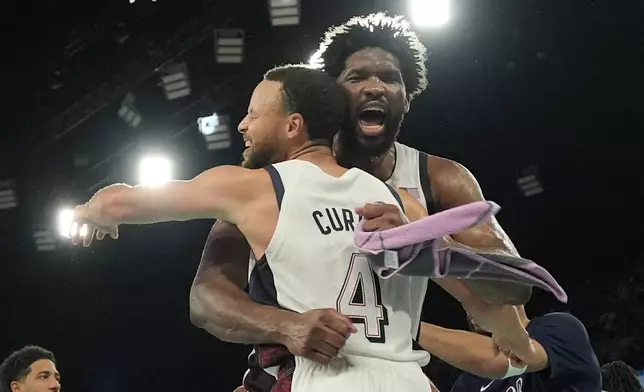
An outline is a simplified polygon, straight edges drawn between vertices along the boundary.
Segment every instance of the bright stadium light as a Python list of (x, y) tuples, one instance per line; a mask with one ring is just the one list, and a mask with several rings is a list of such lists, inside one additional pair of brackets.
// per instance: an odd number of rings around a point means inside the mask
[[(57, 231), (59, 235), (68, 238), (77, 232), (78, 228), (76, 224), (73, 221), (73, 209), (69, 208), (62, 208), (59, 212), (57, 218)], [(80, 229), (79, 235), (82, 237), (86, 236), (88, 232), (88, 228), (87, 225), (83, 225)]]
[(157, 186), (165, 183), (172, 179), (172, 165), (169, 159), (156, 156), (150, 156), (142, 159), (139, 165), (139, 184), (146, 186)]
[(73, 218), (73, 210), (70, 208), (64, 208), (59, 211), (57, 221), (57, 230), (60, 235), (64, 237), (70, 237), (72, 232)]
[(410, 0), (410, 9), (409, 13), (411, 21), (415, 26), (422, 27), (438, 27), (446, 24), (449, 19), (450, 13), (450, 7), (449, 0)]

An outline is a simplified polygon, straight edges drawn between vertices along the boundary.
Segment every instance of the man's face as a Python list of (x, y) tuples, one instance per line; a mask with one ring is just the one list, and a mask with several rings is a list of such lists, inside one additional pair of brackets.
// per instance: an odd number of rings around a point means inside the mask
[(57, 370), (55, 365), (51, 360), (42, 359), (31, 364), (29, 372), (23, 381), (15, 381), (11, 383), (11, 392), (49, 392), (53, 391), (57, 392), (61, 390), (60, 379), (60, 375)]
[(288, 114), (284, 111), (281, 95), (281, 83), (273, 81), (264, 80), (258, 84), (252, 95), (247, 114), (238, 126), (238, 130), (242, 133), (245, 143), (242, 166), (251, 169), (257, 169), (286, 159), (285, 149), (287, 141), (286, 134), (288, 127)]
[(398, 134), (401, 123), (408, 108), (407, 94), (400, 70), (400, 64), (397, 58), (390, 53), (382, 49), (374, 47), (368, 47), (353, 54), (346, 60), (345, 69), (338, 79), (339, 83), (349, 91), (351, 99), (351, 129), (355, 130), (355, 135), (344, 135), (354, 138), (360, 148), (370, 155), (379, 156), (388, 150), (394, 142)]

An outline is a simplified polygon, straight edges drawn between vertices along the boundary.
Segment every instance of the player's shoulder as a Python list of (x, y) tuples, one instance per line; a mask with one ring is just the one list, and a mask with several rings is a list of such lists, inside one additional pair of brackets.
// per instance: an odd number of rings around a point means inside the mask
[(533, 319), (528, 327), (528, 331), (536, 340), (553, 338), (558, 342), (564, 342), (567, 344), (573, 344), (585, 346), (590, 346), (590, 340), (586, 329), (583, 323), (576, 317), (569, 313), (559, 312), (554, 312)]
[(533, 318), (531, 323), (536, 327), (552, 327), (563, 328), (575, 331), (585, 331), (586, 329), (582, 322), (578, 318), (573, 315), (569, 313), (563, 312), (553, 312), (537, 317)]
[(431, 175), (446, 176), (462, 175), (464, 173), (469, 173), (468, 169), (463, 165), (453, 160), (435, 155), (430, 154), (401, 143), (396, 143), (398, 150), (404, 152), (412, 154), (424, 155), (426, 157), (427, 161), (428, 170)]

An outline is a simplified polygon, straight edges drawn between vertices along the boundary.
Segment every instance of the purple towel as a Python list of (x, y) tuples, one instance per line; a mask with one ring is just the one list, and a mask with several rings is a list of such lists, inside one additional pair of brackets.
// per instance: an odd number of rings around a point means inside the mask
[(397, 274), (408, 276), (424, 276), (434, 278), (452, 277), (462, 279), (464, 284), (476, 295), (489, 302), (513, 304), (517, 305), (527, 302), (530, 296), (529, 287), (539, 287), (554, 294), (559, 301), (567, 302), (567, 296), (565, 292), (552, 276), (543, 268), (532, 261), (517, 257), (499, 255), (444, 246), (442, 237), (464, 231), (488, 219), (499, 210), (499, 206), (492, 202), (476, 202), (454, 208), (393, 229), (368, 233), (362, 230), (363, 222), (359, 224), (355, 234), (355, 242), (360, 251), (370, 255), (370, 263), (378, 275), (385, 279)]

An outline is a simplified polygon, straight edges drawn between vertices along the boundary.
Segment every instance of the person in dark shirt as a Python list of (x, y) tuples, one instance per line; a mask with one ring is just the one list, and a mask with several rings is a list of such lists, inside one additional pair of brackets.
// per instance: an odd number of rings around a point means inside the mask
[(601, 367), (602, 383), (602, 389), (606, 392), (644, 392), (644, 387), (640, 382), (634, 369), (623, 361), (615, 361), (606, 364)]
[(507, 349), (508, 345), (496, 336), (492, 337), (478, 326), (471, 318), (469, 319), (473, 332), (448, 330), (428, 324), (422, 325), (420, 341), (421, 346), (446, 362), (464, 371), (453, 386), (450, 392), (601, 392), (601, 378), (599, 364), (591, 346), (587, 332), (583, 324), (575, 317), (567, 313), (552, 313), (529, 320), (526, 316), (522, 306), (517, 308), (520, 319), (531, 339), (533, 348), (529, 357)]

